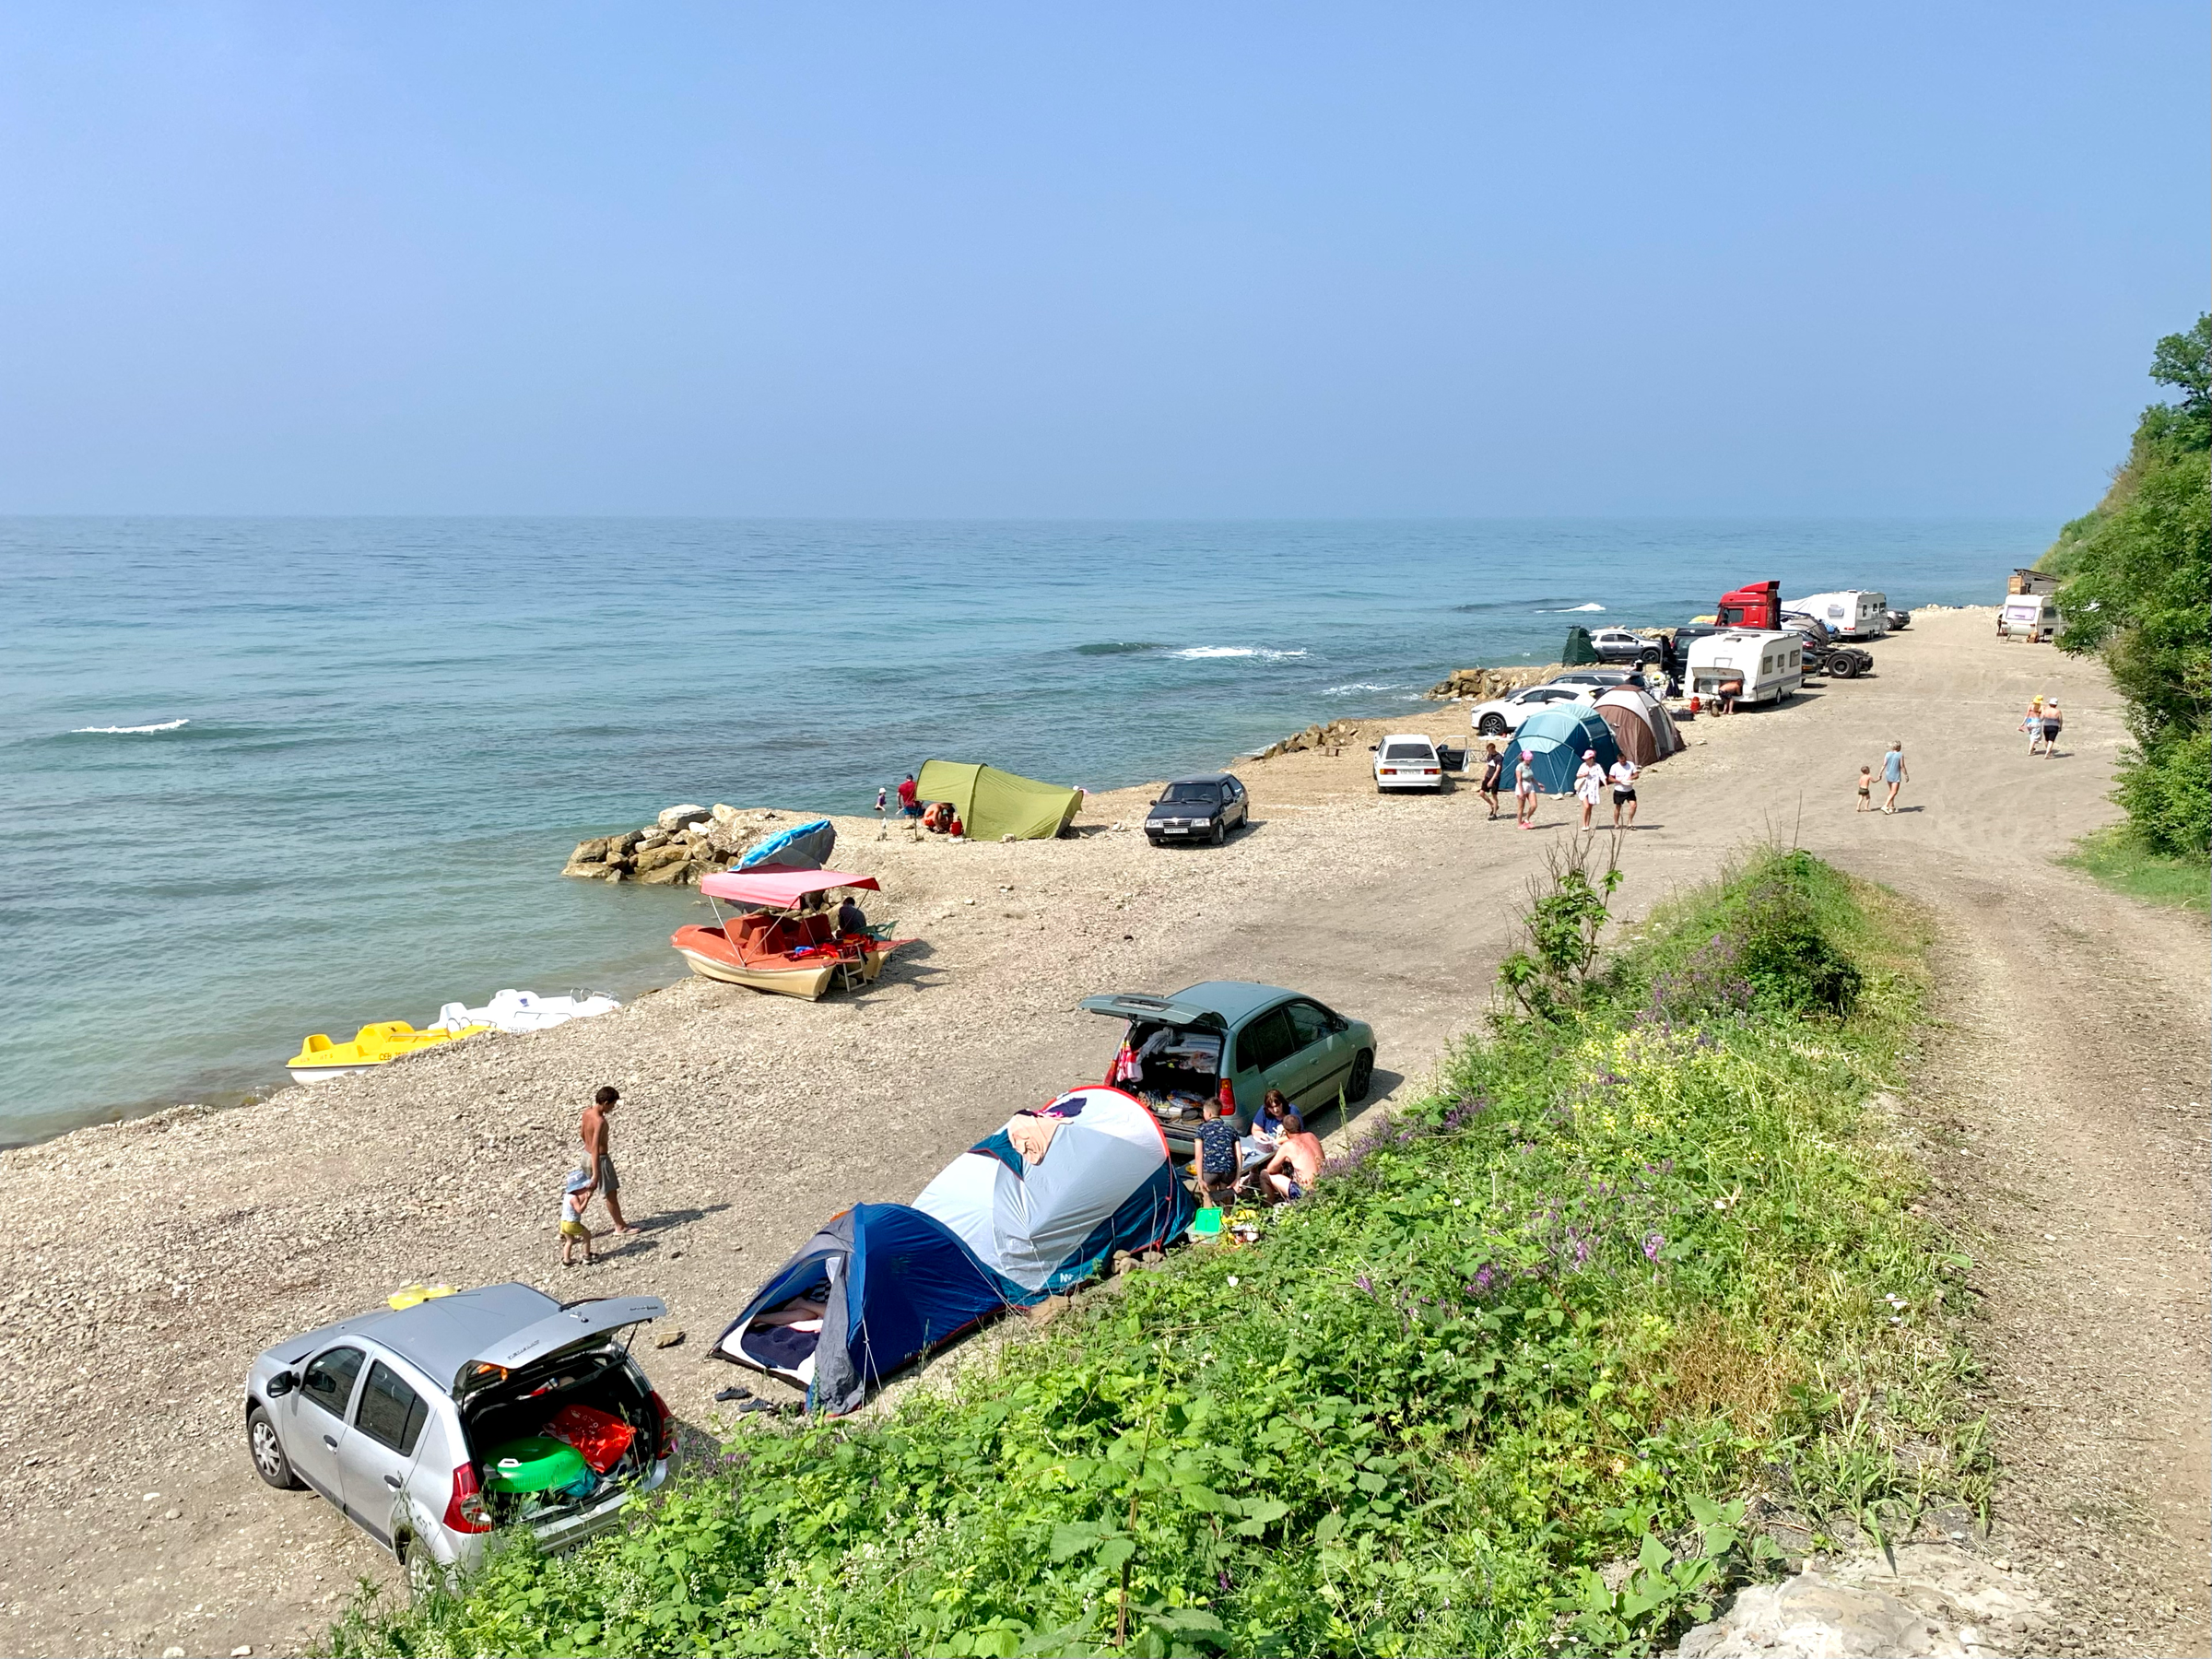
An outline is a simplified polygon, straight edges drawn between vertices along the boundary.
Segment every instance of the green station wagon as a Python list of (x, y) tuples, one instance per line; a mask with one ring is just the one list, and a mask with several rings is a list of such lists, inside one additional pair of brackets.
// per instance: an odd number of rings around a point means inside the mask
[(1287, 988), (1243, 982), (1206, 982), (1165, 996), (1134, 992), (1083, 998), (1082, 1008), (1128, 1022), (1105, 1081), (1142, 1099), (1175, 1138), (1188, 1140), (1205, 1099), (1222, 1099), (1243, 1134), (1267, 1088), (1278, 1088), (1302, 1112), (1312, 1113), (1338, 1101), (1362, 1100), (1371, 1088), (1376, 1047), (1372, 1028)]

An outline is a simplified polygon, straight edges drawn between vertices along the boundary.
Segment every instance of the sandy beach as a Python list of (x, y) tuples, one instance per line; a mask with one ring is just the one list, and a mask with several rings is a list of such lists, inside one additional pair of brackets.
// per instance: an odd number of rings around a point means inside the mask
[[(845, 820), (837, 862), (882, 880), (870, 913), (919, 938), (867, 995), (814, 1005), (687, 979), (606, 1018), (530, 1036), (488, 1036), (244, 1110), (176, 1112), (0, 1154), (16, 1202), (0, 1391), (0, 1645), (11, 1652), (268, 1653), (312, 1641), (361, 1575), (389, 1580), (392, 1564), (325, 1502), (262, 1486), (242, 1448), (240, 1378), (259, 1348), (415, 1282), (528, 1281), (560, 1298), (645, 1292), (665, 1297), (681, 1346), (639, 1348), (661, 1392), (689, 1423), (713, 1423), (712, 1392), (737, 1375), (705, 1354), (748, 1291), (828, 1215), (859, 1200), (900, 1201), (1012, 1111), (1102, 1074), (1118, 1030), (1075, 1007), (1086, 994), (1244, 977), (1295, 986), (1375, 1025), (1381, 1044), (1371, 1112), (1416, 1091), (1443, 1048), (1480, 1020), (1530, 877), (1572, 821), (1570, 803), (1547, 799), (1535, 834), (1488, 820), (1471, 784), (1437, 797), (1377, 798), (1364, 745), (1387, 729), (1465, 736), (1465, 708), (1429, 704), (1345, 747), (1242, 764), (1255, 824), (1223, 847), (1152, 849), (1136, 830), (1147, 791), (1093, 797), (1075, 840), (955, 845)], [(2100, 665), (1994, 640), (1989, 611), (1934, 611), (1877, 646), (1873, 678), (1813, 686), (1790, 707), (1686, 724), (1690, 748), (1646, 774), (1639, 828), (1623, 839), (1621, 910), (1631, 918), (1759, 839), (1776, 836), (1905, 893), (1934, 918), (1941, 1016), (1914, 1092), (1945, 1216), (1976, 1242), (1998, 1447), (2011, 1467), (1998, 1524), (2081, 1631), (2071, 1651), (2153, 1652), (2205, 1630), (2202, 1571), (2164, 1586), (2171, 1610), (2129, 1630), (2094, 1620), (2156, 1578), (2162, 1552), (2206, 1553), (2206, 1455), (2205, 924), (2113, 896), (2050, 860), (2117, 812), (2105, 799), (2124, 729)], [(601, 1082), (623, 1091), (614, 1133), (627, 1210), (643, 1229), (587, 1270), (559, 1266), (553, 1220), (582, 1103)], [(1912, 775), (1897, 818), (1853, 813), (1853, 778), (1900, 737)], [(2017, 713), (2036, 690), (2062, 697), (2069, 721), (2058, 759), (2030, 759)], [(2100, 1550), (2042, 1548), (2067, 1514), (2089, 1514)]]

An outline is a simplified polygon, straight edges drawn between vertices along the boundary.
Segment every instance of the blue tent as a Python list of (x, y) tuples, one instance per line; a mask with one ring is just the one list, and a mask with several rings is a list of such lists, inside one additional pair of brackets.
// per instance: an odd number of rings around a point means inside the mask
[(810, 870), (824, 868), (835, 846), (836, 831), (830, 819), (814, 819), (778, 833), (747, 849), (735, 867), (750, 872), (780, 869)]
[(955, 1232), (927, 1214), (904, 1205), (863, 1204), (836, 1216), (769, 1279), (715, 1344), (714, 1354), (807, 1388), (809, 1407), (837, 1415), (855, 1409), (879, 1382), (987, 1318), (1032, 1300), (1022, 1288), (983, 1265)]
[(1618, 749), (1609, 728), (1594, 709), (1571, 704), (1557, 704), (1526, 716), (1500, 759), (1509, 789), (1521, 754), (1526, 753), (1532, 763), (1539, 790), (1555, 795), (1570, 793), (1585, 750), (1594, 750), (1600, 767), (1610, 768), (1618, 758)]

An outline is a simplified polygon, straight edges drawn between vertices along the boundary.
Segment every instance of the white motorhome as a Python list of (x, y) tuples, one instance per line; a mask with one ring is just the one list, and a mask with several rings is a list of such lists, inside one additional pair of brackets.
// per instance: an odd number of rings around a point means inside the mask
[(2004, 601), (1996, 625), (1999, 639), (2021, 639), (2032, 643), (2052, 641), (2060, 621), (2053, 594), (2012, 595)]
[(1783, 602), (1784, 612), (1801, 612), (1821, 619), (1832, 635), (1859, 640), (1881, 637), (1888, 632), (1887, 595), (1879, 591), (1853, 590), (1818, 594)]
[(1688, 660), (1688, 689), (1701, 699), (1717, 699), (1724, 686), (1735, 680), (1742, 683), (1735, 700), (1745, 703), (1781, 702), (1795, 693), (1803, 683), (1803, 636), (1794, 631), (1735, 630), (1693, 640)]

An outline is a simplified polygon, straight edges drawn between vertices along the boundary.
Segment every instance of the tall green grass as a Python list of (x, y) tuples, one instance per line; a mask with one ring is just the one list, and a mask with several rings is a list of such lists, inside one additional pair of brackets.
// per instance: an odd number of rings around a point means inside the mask
[(1942, 1307), (1964, 1262), (1909, 1210), (1920, 1179), (1885, 1105), (1922, 996), (1920, 937), (1895, 905), (1801, 854), (1765, 855), (1667, 912), (1546, 1018), (1497, 1018), (1449, 1056), (1430, 1096), (1390, 1121), (1371, 1121), (1312, 1197), (1282, 1212), (1257, 1249), (1193, 1248), (1085, 1300), (1061, 1323), (969, 1360), (947, 1390), (917, 1391), (882, 1418), (739, 1431), (622, 1534), (553, 1560), (510, 1549), (456, 1595), (405, 1611), (365, 1596), (330, 1635), (334, 1653), (1392, 1653), (1648, 1651), (1702, 1613), (1727, 1582), (1774, 1570), (1760, 1517), (1783, 1509), (1813, 1533), (1895, 1530), (1924, 1501), (1977, 1497), (1987, 1479)]
[(2212, 865), (2205, 858), (2171, 856), (2147, 849), (2123, 824), (2083, 838), (2072, 852), (2056, 862), (2085, 872), (2101, 885), (2147, 902), (2203, 912), (2212, 908)]

